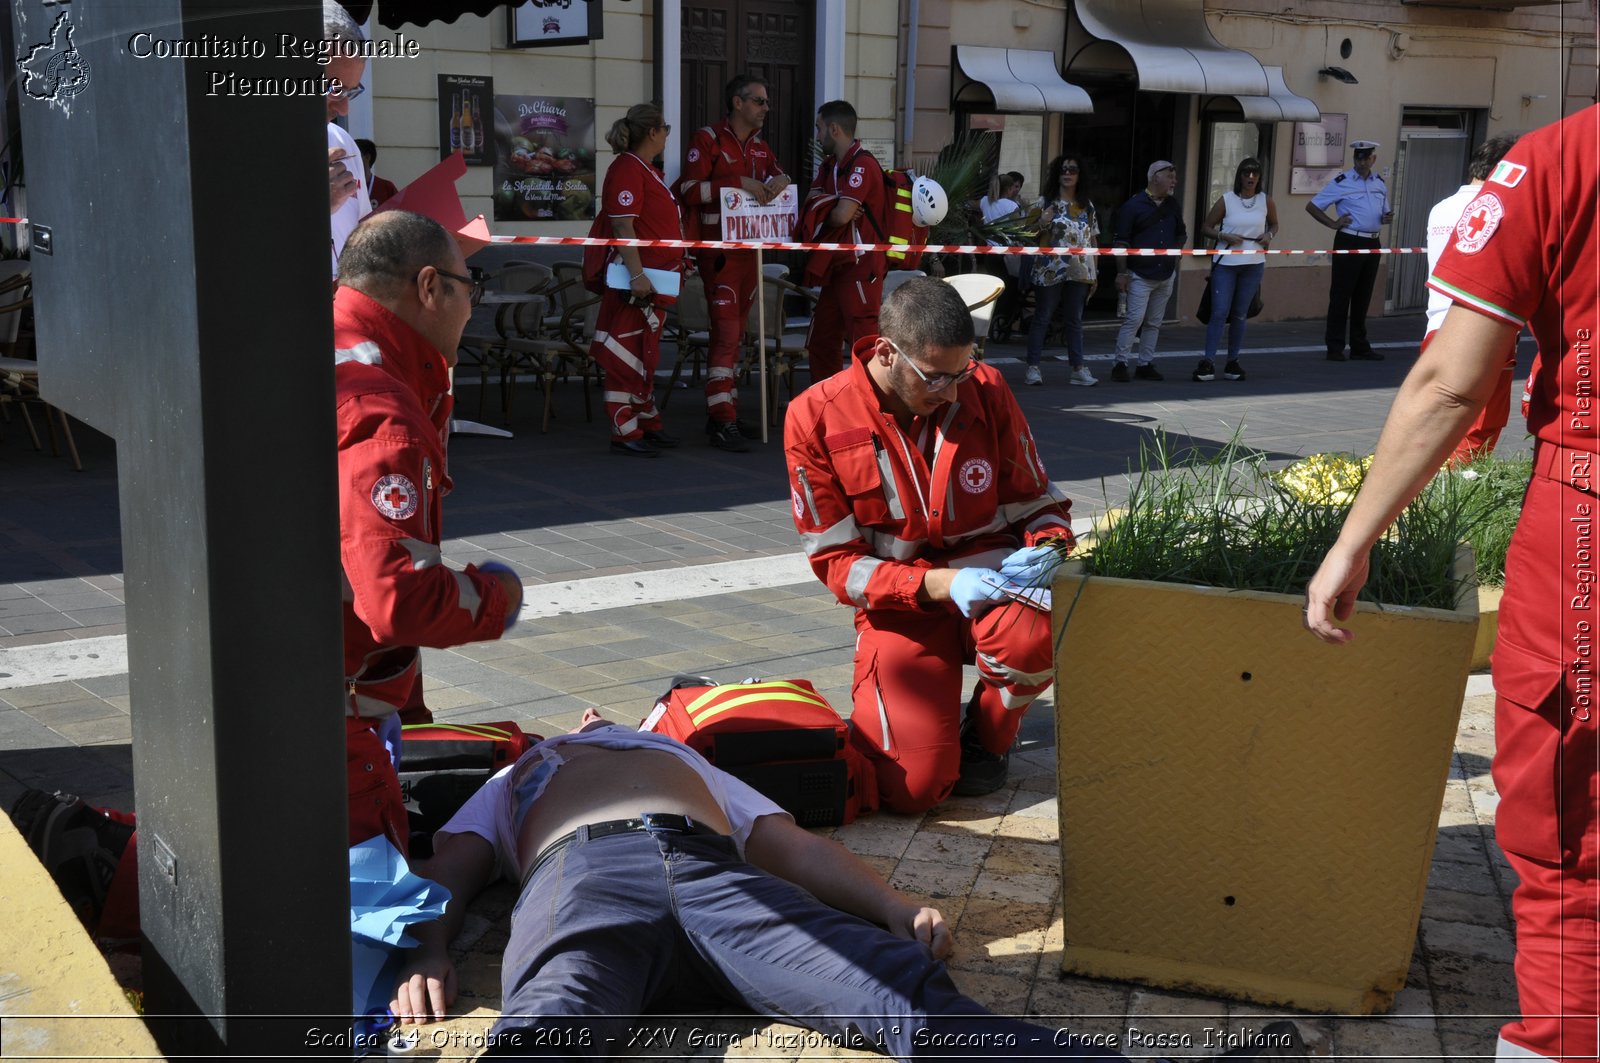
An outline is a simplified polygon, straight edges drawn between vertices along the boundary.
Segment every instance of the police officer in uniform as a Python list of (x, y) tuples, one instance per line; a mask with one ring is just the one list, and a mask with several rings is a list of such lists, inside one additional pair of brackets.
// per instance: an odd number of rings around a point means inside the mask
[[(1392, 221), (1393, 214), (1384, 178), (1373, 172), (1378, 142), (1367, 140), (1352, 141), (1354, 167), (1335, 176), (1306, 206), (1307, 213), (1323, 225), (1336, 230), (1334, 250), (1377, 249), (1380, 245), (1380, 227)], [(1328, 360), (1346, 361), (1345, 346), (1347, 321), (1351, 359), (1382, 361), (1383, 355), (1373, 350), (1367, 340), (1366, 315), (1378, 272), (1378, 256), (1372, 254), (1334, 255), (1325, 337)], [(1334, 208), (1336, 217), (1327, 216), (1329, 206)]]

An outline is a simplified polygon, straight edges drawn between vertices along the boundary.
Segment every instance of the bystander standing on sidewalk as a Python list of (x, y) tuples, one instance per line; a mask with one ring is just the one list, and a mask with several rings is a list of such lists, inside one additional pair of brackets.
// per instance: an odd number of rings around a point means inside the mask
[[(1097, 381), (1084, 365), (1083, 340), (1083, 315), (1085, 303), (1097, 286), (1097, 260), (1093, 255), (1038, 256), (1032, 272), (1035, 289), (1035, 309), (1029, 330), (1025, 384), (1042, 385), (1040, 363), (1044, 341), (1059, 305), (1063, 308), (1065, 340), (1071, 367), (1069, 384), (1092, 387)], [(1076, 156), (1066, 154), (1054, 159), (1047, 171), (1040, 208), (1040, 247), (1096, 248), (1098, 244), (1099, 223), (1095, 207), (1086, 194), (1082, 163)]]
[(1202, 224), (1201, 235), (1215, 239), (1218, 250), (1247, 251), (1255, 253), (1214, 256), (1210, 282), (1211, 317), (1206, 331), (1205, 354), (1192, 375), (1197, 383), (1215, 379), (1215, 360), (1225, 322), (1229, 330), (1228, 355), (1223, 374), (1227, 380), (1245, 380), (1245, 373), (1239, 361), (1249, 308), (1261, 288), (1267, 256), (1261, 252), (1268, 248), (1279, 227), (1275, 204), (1262, 187), (1262, 164), (1257, 158), (1247, 157), (1238, 164), (1231, 192), (1226, 193), (1214, 204)]
[[(1130, 379), (1127, 361), (1137, 332), (1140, 344), (1134, 376), (1143, 380), (1158, 381), (1164, 379), (1152, 362), (1166, 308), (1175, 285), (1177, 259), (1173, 256), (1135, 256), (1125, 259), (1126, 268), (1117, 275), (1118, 290), (1127, 293), (1127, 313), (1117, 336), (1112, 379), (1123, 383)], [(1147, 188), (1135, 194), (1117, 210), (1113, 246), (1128, 248), (1181, 248), (1187, 240), (1187, 230), (1174, 191), (1178, 177), (1173, 162), (1161, 160), (1151, 163), (1147, 172)]]

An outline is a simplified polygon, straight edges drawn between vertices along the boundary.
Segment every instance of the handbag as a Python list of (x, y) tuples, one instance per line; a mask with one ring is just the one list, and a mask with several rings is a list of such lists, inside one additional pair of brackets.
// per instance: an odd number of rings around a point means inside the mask
[[(1212, 271), (1208, 275), (1195, 314), (1198, 321), (1204, 324), (1209, 324), (1212, 310), (1211, 301), (1211, 275), (1217, 267), (1213, 264)], [(1247, 319), (1255, 318), (1263, 311), (1263, 305), (1259, 286), (1254, 294), (1246, 315)]]

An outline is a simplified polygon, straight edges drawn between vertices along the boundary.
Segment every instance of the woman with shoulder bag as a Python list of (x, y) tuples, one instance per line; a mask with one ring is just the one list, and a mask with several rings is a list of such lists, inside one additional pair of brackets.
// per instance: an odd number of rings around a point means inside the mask
[(1279, 229), (1275, 206), (1270, 196), (1262, 190), (1262, 166), (1259, 160), (1248, 156), (1237, 166), (1232, 192), (1225, 193), (1213, 206), (1201, 225), (1201, 235), (1215, 239), (1217, 250), (1238, 249), (1257, 253), (1214, 256), (1209, 286), (1211, 304), (1210, 319), (1207, 326), (1205, 354), (1191, 377), (1195, 382), (1210, 382), (1217, 376), (1214, 363), (1224, 323), (1229, 329), (1228, 357), (1222, 373), (1226, 380), (1245, 380), (1245, 372), (1238, 360), (1250, 307), (1261, 287), (1266, 259), (1264, 252)]
[[(1024, 382), (1029, 385), (1042, 385), (1040, 362), (1044, 341), (1058, 305), (1064, 305), (1066, 342), (1071, 369), (1068, 384), (1091, 387), (1098, 382), (1083, 364), (1083, 314), (1085, 303), (1097, 286), (1096, 258), (1092, 255), (1052, 255), (1035, 257), (1032, 279), (1035, 291), (1035, 308), (1030, 327)], [(1099, 231), (1097, 213), (1084, 190), (1085, 182), (1081, 163), (1075, 155), (1063, 154), (1050, 164), (1041, 190), (1039, 247), (1097, 248)]]

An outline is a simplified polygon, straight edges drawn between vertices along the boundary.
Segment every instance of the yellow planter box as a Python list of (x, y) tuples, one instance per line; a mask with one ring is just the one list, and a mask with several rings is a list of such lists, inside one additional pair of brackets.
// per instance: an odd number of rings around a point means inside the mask
[(1503, 591), (1503, 587), (1479, 587), (1477, 591), (1479, 620), (1470, 669), (1478, 671), (1489, 668), (1498, 630), (1498, 610)]
[(1409, 970), (1477, 624), (1476, 597), (1469, 586), (1457, 611), (1358, 606), (1352, 643), (1326, 646), (1302, 630), (1300, 597), (1071, 575), (1055, 583), (1057, 743), (1065, 921), (1064, 971), (1312, 1010), (1365, 1014), (1389, 1007)]

